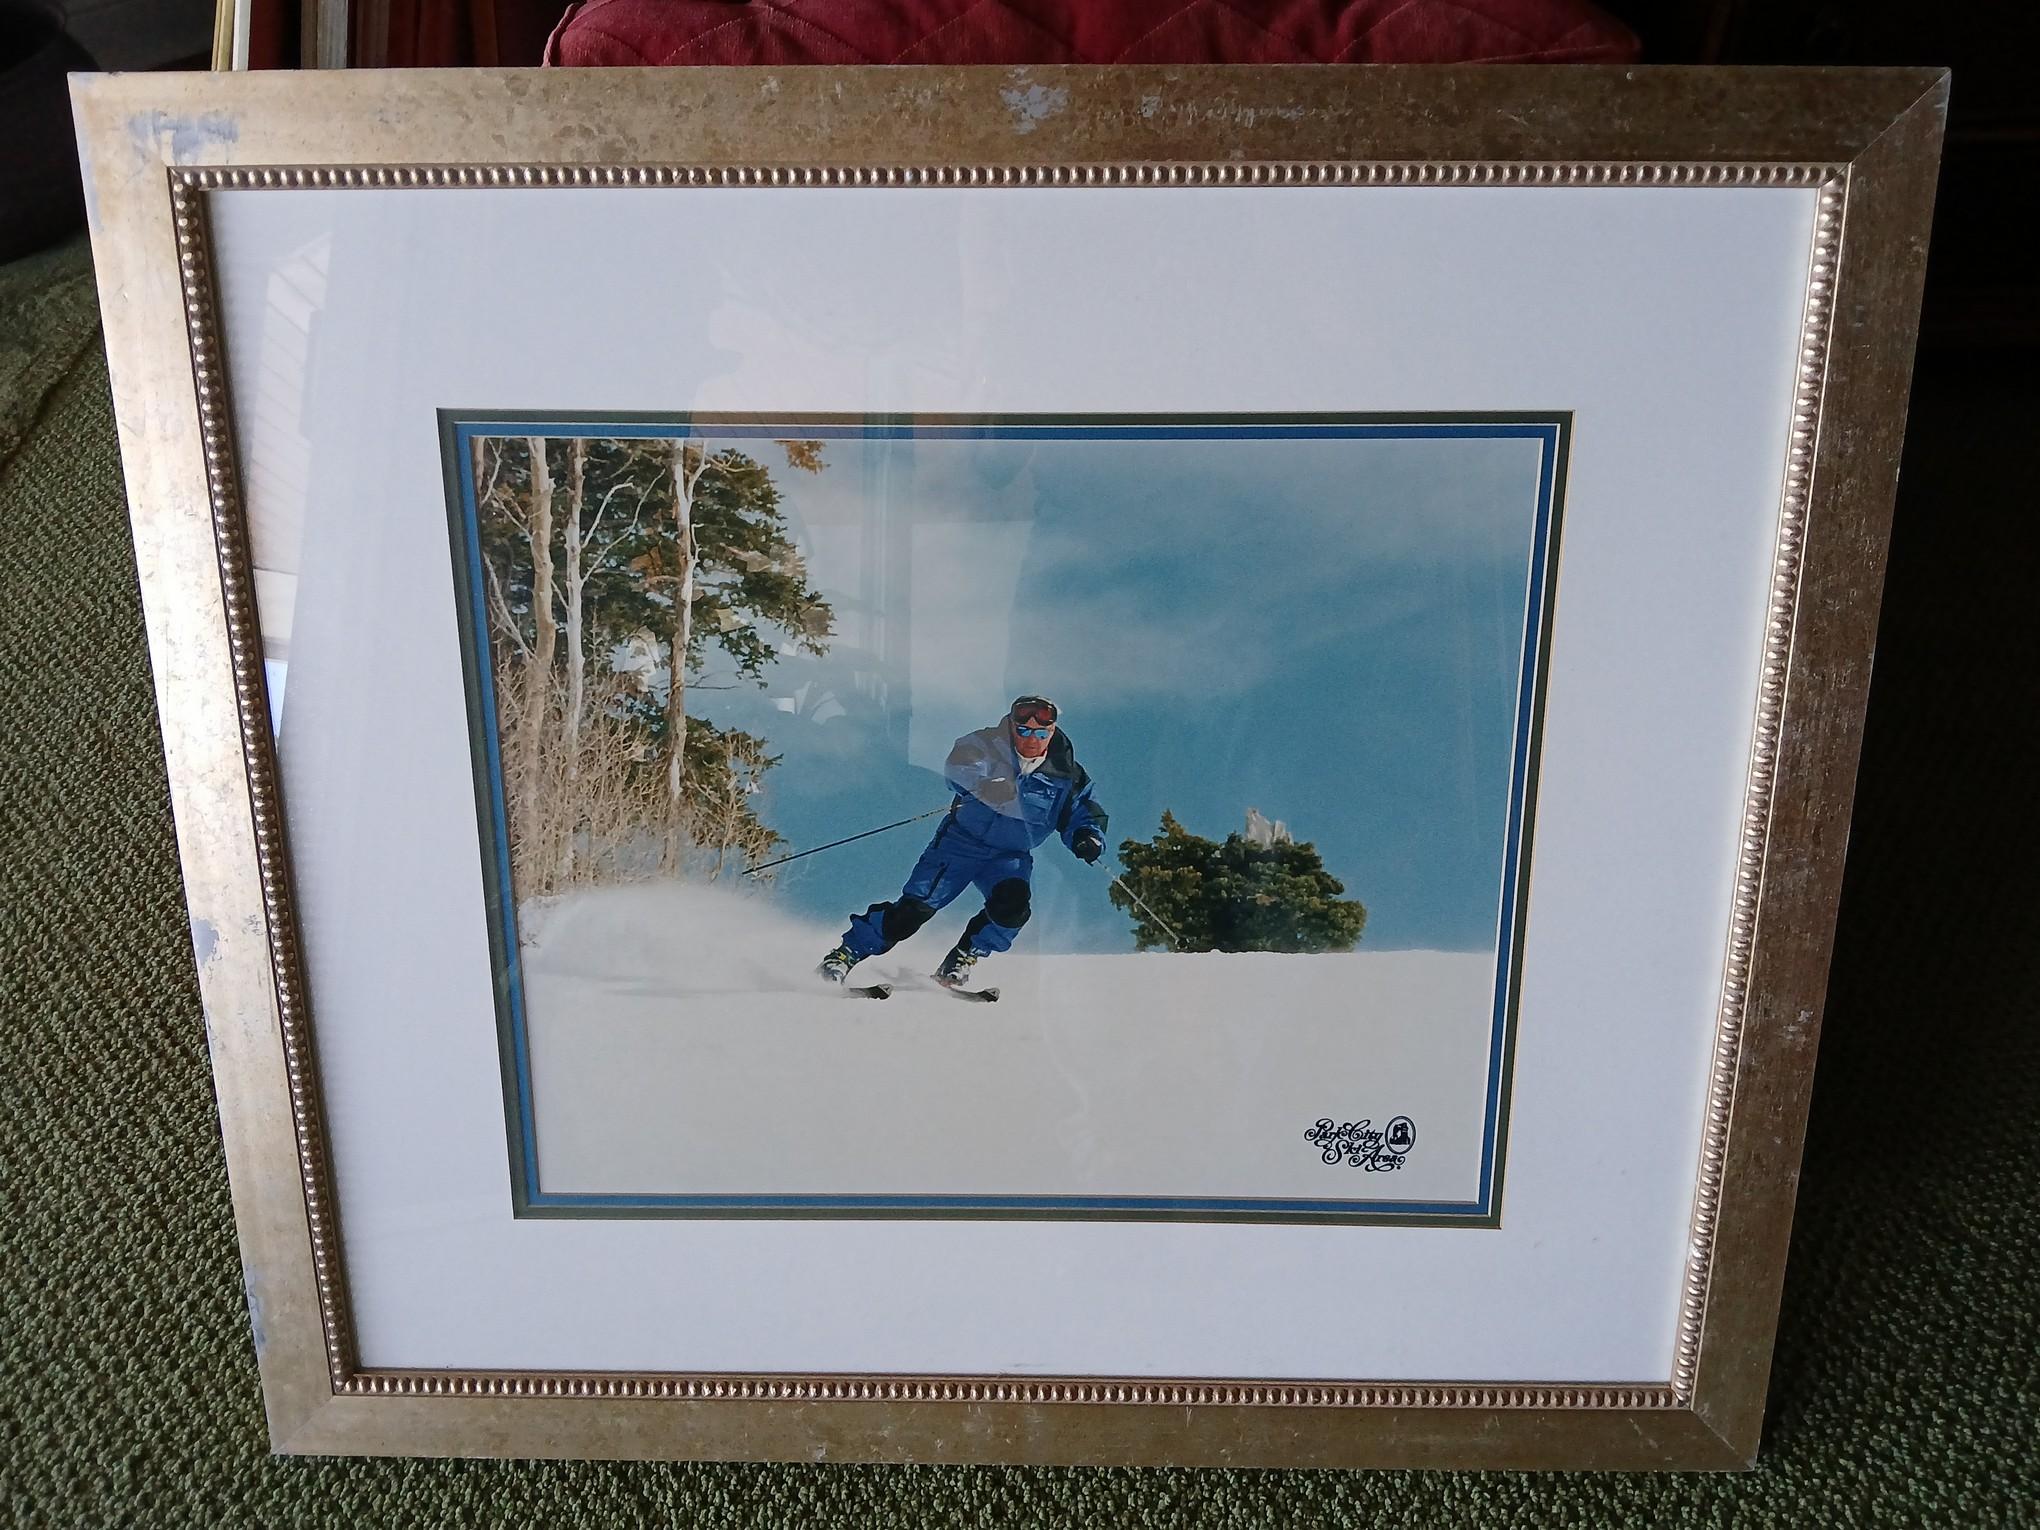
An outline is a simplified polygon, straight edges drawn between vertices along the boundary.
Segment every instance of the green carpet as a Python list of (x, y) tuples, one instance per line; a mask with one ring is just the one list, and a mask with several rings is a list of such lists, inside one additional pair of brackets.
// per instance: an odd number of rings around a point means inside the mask
[(2033, 1476), (2040, 1443), (2036, 1018), (2040, 836), (2026, 783), (2036, 754), (2030, 477), (2015, 456), (2035, 400), (2031, 371), (1993, 379), (1963, 365), (1922, 383), (1764, 1453), (1753, 1475), (1648, 1477), (278, 1460), (268, 1456), (178, 877), (103, 362), (78, 247), (0, 269), (0, 1013), (0, 1200), (6, 1227), (0, 1331), (0, 1500), (15, 1523), (41, 1525), (953, 1524), (964, 1525), (2003, 1525), (2040, 1523)]

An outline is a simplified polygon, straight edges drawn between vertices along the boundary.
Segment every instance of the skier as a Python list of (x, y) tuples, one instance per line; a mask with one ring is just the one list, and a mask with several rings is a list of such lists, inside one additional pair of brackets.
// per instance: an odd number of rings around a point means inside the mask
[(857, 961), (886, 952), (918, 931), (935, 913), (974, 885), (986, 901), (933, 975), (944, 986), (961, 990), (974, 964), (984, 955), (1008, 949), (1029, 917), (1033, 850), (1056, 833), (1080, 861), (1093, 865), (1104, 851), (1107, 814), (1092, 796), (1090, 778), (1076, 760), (1070, 739), (1057, 727), (1058, 708), (1042, 696), (1016, 698), (1003, 721), (958, 739), (948, 757), (944, 775), (956, 797), (897, 898), (853, 917), (840, 943), (816, 969), (823, 978), (842, 984)]

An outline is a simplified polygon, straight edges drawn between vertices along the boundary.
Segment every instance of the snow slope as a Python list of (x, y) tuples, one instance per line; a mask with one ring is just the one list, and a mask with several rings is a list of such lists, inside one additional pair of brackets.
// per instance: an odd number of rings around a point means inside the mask
[[(859, 980), (903, 983), (889, 1002), (847, 1000), (806, 976), (839, 932), (800, 925), (766, 901), (711, 889), (662, 885), (580, 892), (527, 920), (523, 971), (541, 1185), (546, 1192), (1143, 1195), (1463, 1200), (1476, 1195), (1492, 1007), (1493, 957), (1418, 951), (1309, 956), (1245, 953), (1038, 956), (1021, 947), (979, 964), (980, 981), (1003, 989), (999, 1005), (971, 1005), (914, 983), (938, 961), (971, 910), (956, 905), (905, 946), (856, 969)], [(1386, 1120), (1410, 1116), (1419, 1138), (1403, 1169), (1390, 1174), (1325, 1163), (1303, 1134), (1318, 1118)]]

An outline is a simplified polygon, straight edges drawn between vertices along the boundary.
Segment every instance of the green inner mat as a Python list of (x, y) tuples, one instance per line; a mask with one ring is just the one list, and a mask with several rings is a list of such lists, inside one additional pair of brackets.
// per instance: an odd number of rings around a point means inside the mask
[(1740, 1477), (279, 1460), (270, 1458), (215, 1116), (86, 253), (77, 245), (0, 269), (0, 1079), (1, 1216), (0, 1500), (15, 1523), (110, 1525), (800, 1523), (1029, 1525), (1561, 1524), (1992, 1525), (2034, 1522), (2040, 1255), (2035, 1249), (2040, 1063), (2035, 1010), (2040, 835), (2026, 782), (2035, 756), (2029, 477), (2018, 459), (2036, 387), (2030, 372), (1988, 376), (1965, 364), (1922, 377), (1773, 1386), (1772, 1413), (1760, 1468)]

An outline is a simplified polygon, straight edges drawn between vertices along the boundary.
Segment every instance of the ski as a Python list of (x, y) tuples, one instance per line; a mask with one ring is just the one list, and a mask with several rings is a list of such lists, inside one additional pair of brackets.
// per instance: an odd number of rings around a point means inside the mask
[(881, 983), (867, 986), (844, 985), (842, 991), (845, 997), (879, 1000), (889, 999), (893, 991), (892, 984)]
[(954, 987), (937, 982), (936, 986), (946, 993), (957, 999), (970, 1002), (995, 1003), (1000, 999), (1000, 990), (996, 987), (973, 989)]
[(943, 993), (965, 1002), (986, 1003), (998, 1002), (1001, 990), (996, 987), (974, 989), (953, 985), (932, 974), (924, 976), (910, 972), (899, 974), (899, 980), (918, 990), (931, 990)]

